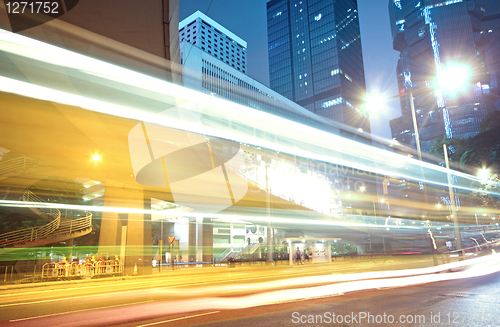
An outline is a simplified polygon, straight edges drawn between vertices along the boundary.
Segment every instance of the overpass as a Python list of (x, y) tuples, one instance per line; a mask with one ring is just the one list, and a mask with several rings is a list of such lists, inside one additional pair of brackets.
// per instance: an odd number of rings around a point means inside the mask
[[(168, 217), (167, 231), (181, 237), (179, 246), (186, 248), (186, 261), (211, 262), (213, 258), (217, 239), (227, 239), (227, 246), (244, 243), (248, 237), (265, 235), (268, 249), (286, 239), (286, 232), (302, 232), (313, 238), (340, 238), (360, 245), (368, 233), (382, 238), (400, 235), (412, 237), (425, 235), (430, 226), (420, 218), (416, 221), (399, 216), (395, 221), (374, 207), (380, 202), (378, 177), (384, 176), (422, 183), (421, 168), (427, 185), (446, 188), (448, 169), (342, 137), (326, 128), (327, 122), (316, 122), (314, 127), (230, 102), (215, 95), (192, 90), (160, 78), (165, 65), (136, 50), (121, 47), (119, 56), (113, 50), (106, 53), (108, 60), (102, 60), (102, 54), (83, 55), (90, 43), (73, 35), (73, 51), (31, 38), (0, 30), (0, 96), (1, 110), (0, 147), (42, 163), (18, 175), (7, 175), (0, 183), (5, 193), (22, 195), (31, 184), (55, 176), (77, 180), (83, 178), (99, 182), (104, 188), (100, 205), (43, 204), (6, 198), (0, 202), (3, 207), (65, 208), (102, 213), (99, 251), (125, 258), (126, 271), (130, 274), (137, 263), (141, 273), (151, 272), (152, 246), (152, 221), (166, 219), (160, 203), (172, 204), (179, 210)], [(479, 178), (453, 170), (456, 190), (470, 191), (470, 182), (478, 182)], [(247, 236), (246, 224), (254, 224), (264, 228), (265, 232)], [(367, 184), (369, 190), (361, 190), (360, 184), (346, 184), (351, 174), (353, 179)], [(324, 173), (314, 168), (324, 164)]]

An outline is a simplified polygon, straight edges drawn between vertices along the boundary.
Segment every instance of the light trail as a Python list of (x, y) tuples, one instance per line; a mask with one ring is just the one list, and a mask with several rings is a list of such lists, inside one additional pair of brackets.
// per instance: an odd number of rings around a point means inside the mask
[[(251, 221), (254, 222), (271, 222), (296, 225), (301, 225), (305, 224), (321, 226), (339, 226), (365, 228), (369, 227), (374, 228), (382, 229), (386, 227), (381, 225), (374, 224), (358, 223), (342, 221), (333, 221), (304, 219), (286, 218), (261, 216), (241, 215), (218, 214), (206, 213), (194, 213), (186, 212), (181, 216), (186, 217), (193, 217), (193, 218), (210, 216), (213, 218), (223, 219), (229, 222)], [(49, 203), (31, 202), (4, 200), (0, 200), (0, 206), (11, 207), (42, 208), (75, 209), (85, 211), (105, 212), (126, 213), (158, 214), (160, 211), (118, 207), (105, 207)], [(418, 230), (424, 228), (420, 226), (401, 225), (400, 229)]]
[[(140, 320), (151, 319), (171, 315), (175, 315), (199, 311), (224, 310), (242, 309), (266, 305), (270, 305), (315, 298), (341, 295), (350, 292), (386, 288), (410, 286), (433, 282), (445, 281), (484, 276), (495, 273), (500, 272), (500, 254), (493, 254), (488, 256), (472, 259), (467, 261), (443, 265), (439, 267), (424, 268), (425, 270), (417, 269), (416, 271), (427, 271), (429, 274), (411, 276), (407, 276), (408, 272), (392, 272), (392, 277), (384, 278), (384, 277), (343, 282), (327, 285), (294, 289), (280, 290), (235, 297), (220, 297), (202, 298), (173, 301), (158, 302), (137, 305), (134, 310), (119, 308), (101, 309), (98, 315), (92, 315), (80, 313), (72, 313), (58, 319), (61, 316), (41, 318), (37, 320), (40, 324), (64, 326), (73, 326), (114, 324)], [(468, 266), (467, 270), (458, 272), (439, 274), (435, 274), (435, 269), (446, 269), (453, 268)], [(12, 323), (13, 326), (27, 326), (21, 321)], [(389, 272), (374, 272), (372, 276)], [(344, 278), (356, 279), (352, 275)]]
[(204, 316), (217, 313), (221, 312), (219, 311), (214, 311), (212, 312), (204, 313), (200, 314), (183, 317), (172, 319), (162, 321), (146, 324), (135, 326), (138, 327), (143, 327), (155, 325), (165, 323), (182, 320), (193, 318), (197, 317)]
[(147, 303), (155, 301), (153, 300), (146, 300), (148, 301), (143, 301), (124, 304), (111, 306), (101, 307), (86, 309), (76, 310), (70, 311), (51, 314), (44, 315), (31, 317), (15, 319), (9, 320), (9, 322), (13, 322), (29, 320), (37, 319), (47, 317), (61, 315), (73, 313), (77, 312), (81, 312), (93, 310), (105, 309), (132, 305)]
[[(181, 102), (180, 109), (231, 121), (249, 127), (248, 132), (244, 129), (239, 130), (221, 126), (215, 128), (205, 123), (199, 124), (177, 117), (168, 116), (168, 112), (153, 113), (139, 106), (140, 101), (130, 107), (90, 98), (80, 95), (52, 89), (48, 87), (23, 82), (6, 77), (0, 77), (0, 90), (2, 91), (83, 108), (94, 111), (156, 124), (171, 128), (229, 139), (307, 158), (355, 168), (363, 171), (421, 181), (419, 166), (425, 167), (426, 183), (447, 187), (445, 168), (356, 142), (327, 132), (294, 122), (177, 85), (124, 68), (66, 50), (16, 34), (0, 30), (0, 50), (19, 56), (43, 70), (46, 64), (67, 68), (66, 74), (75, 74), (91, 83), (98, 84), (108, 81), (115, 86), (119, 82), (133, 95), (150, 98), (156, 101), (175, 106)], [(467, 185), (466, 181), (480, 182), (478, 177), (453, 170), (452, 175), (462, 178), (454, 187), (466, 190), (475, 190)], [(286, 145), (282, 142), (270, 142), (256, 137), (254, 126), (258, 126), (267, 132), (294, 144)], [(500, 195), (494, 191), (489, 194)], [(394, 161), (401, 164), (394, 166)]]

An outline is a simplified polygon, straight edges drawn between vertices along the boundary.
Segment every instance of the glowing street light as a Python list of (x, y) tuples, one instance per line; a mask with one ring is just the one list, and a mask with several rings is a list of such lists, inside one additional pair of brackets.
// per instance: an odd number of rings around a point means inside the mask
[(437, 206), (436, 207), (439, 209), (443, 206), (439, 203), (435, 205)]
[(477, 176), (483, 183), (485, 183), (489, 180), (490, 174), (490, 170), (486, 168), (483, 168), (479, 170)]
[(98, 161), (102, 158), (100, 156), (96, 154), (97, 155), (95, 155), (92, 157), (94, 161)]
[(386, 95), (376, 92), (366, 96), (366, 102), (365, 106), (366, 108), (369, 112), (371, 116), (382, 113), (387, 108), (387, 104), (386, 103), (388, 99)]
[[(438, 70), (438, 77), (437, 86), (439, 89), (435, 89), (436, 94), (441, 93), (441, 89), (447, 92), (448, 94), (453, 95), (459, 91), (463, 90), (470, 81), (471, 75), (470, 70), (467, 66), (450, 63)], [(411, 112), (418, 158), (422, 163), (422, 157), (420, 143), (420, 139), (417, 120), (413, 93), (433, 87), (426, 85), (414, 90), (410, 85), (409, 92), (410, 107)], [(446, 144), (443, 143), (445, 159), (447, 165), (448, 173), (447, 171), (450, 196), (452, 204), (452, 217), (454, 217), (455, 232), (457, 240), (457, 251), (462, 249), (460, 232), (458, 226), (458, 216), (456, 213), (456, 206), (449, 168)], [(379, 109), (385, 106), (385, 101), (394, 98), (405, 96), (407, 95), (403, 88), (399, 95), (388, 97), (381, 97), (378, 93), (366, 98), (371, 102), (367, 103), (367, 108), (375, 108)], [(426, 210), (428, 213), (428, 199), (427, 190), (425, 186), (425, 178), (422, 164), (420, 168)], [(463, 251), (460, 258), (463, 258)], [(379, 202), (383, 203), (382, 198)]]
[(449, 93), (453, 95), (460, 91), (464, 90), (466, 85), (470, 83), (471, 73), (469, 66), (454, 63), (450, 63), (441, 69), (441, 70), (438, 74), (438, 84), (440, 88)]

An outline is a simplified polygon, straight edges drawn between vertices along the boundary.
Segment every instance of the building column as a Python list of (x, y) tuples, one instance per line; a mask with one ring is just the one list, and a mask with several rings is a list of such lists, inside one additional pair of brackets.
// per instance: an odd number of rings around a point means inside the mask
[(327, 242), (327, 252), (326, 250), (327, 256), (327, 262), (330, 263), (331, 263), (332, 259), (331, 261), (331, 242), (329, 239)]
[(273, 244), (273, 231), (271, 227), (267, 227), (267, 261), (272, 263), (273, 261), (273, 249), (274, 251)]
[(203, 249), (202, 251), (203, 255), (203, 262), (211, 265), (213, 261), (213, 227), (212, 218), (203, 218), (202, 233), (203, 237), (202, 241)]
[(191, 262), (196, 262), (196, 238), (197, 240), (196, 233), (196, 229), (197, 221), (196, 217), (192, 218), (189, 218), (188, 221), (188, 262), (193, 263)]
[(293, 264), (293, 253), (292, 244), (292, 240), (288, 240), (287, 243), (288, 241), (289, 257), (289, 265), (292, 266)]
[[(124, 261), (125, 265), (125, 274), (130, 275), (134, 274), (134, 269), (137, 264), (137, 274), (150, 274), (152, 271), (151, 263), (152, 249), (150, 216), (143, 213), (126, 213), (122, 214), (103, 212), (101, 226), (98, 254), (109, 257), (120, 256), (120, 260)], [(143, 189), (130, 187), (124, 188), (123, 184), (107, 180), (106, 181), (103, 207), (115, 207), (145, 210), (150, 209), (150, 200), (146, 197)], [(125, 249), (121, 248), (125, 245)]]

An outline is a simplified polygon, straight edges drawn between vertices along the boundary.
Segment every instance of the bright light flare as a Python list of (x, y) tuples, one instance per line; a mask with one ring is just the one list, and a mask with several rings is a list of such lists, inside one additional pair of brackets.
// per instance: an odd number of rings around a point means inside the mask
[(387, 97), (382, 94), (378, 93), (373, 93), (366, 96), (366, 108), (371, 115), (376, 114), (374, 115), (380, 114), (384, 112), (387, 106)]
[(97, 155), (95, 155), (92, 157), (94, 161), (98, 161), (102, 158), (100, 156), (96, 154)]
[(469, 81), (471, 77), (471, 72), (469, 67), (464, 65), (453, 64), (449, 64), (441, 70), (438, 79), (438, 83), (439, 87), (449, 93), (453, 94), (457, 92), (461, 91), (465, 88)]
[(490, 176), (490, 170), (486, 168), (481, 168), (483, 169), (480, 169), (477, 175), (478, 178), (484, 183), (488, 181)]

